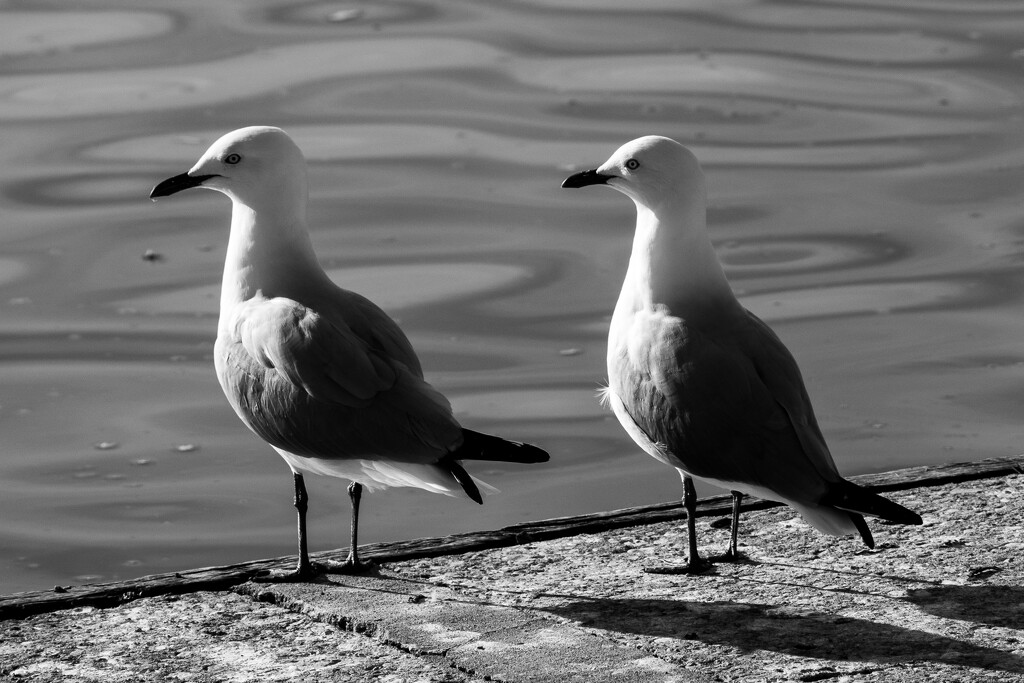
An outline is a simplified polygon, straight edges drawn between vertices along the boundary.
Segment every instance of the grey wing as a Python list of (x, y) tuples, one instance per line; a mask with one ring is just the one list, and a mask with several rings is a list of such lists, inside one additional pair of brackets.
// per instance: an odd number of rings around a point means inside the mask
[(753, 343), (746, 349), (762, 382), (776, 402), (782, 407), (796, 434), (811, 465), (827, 480), (836, 481), (841, 477), (818, 424), (799, 366), (788, 349), (769, 326), (752, 313), (746, 311), (748, 319), (754, 332), (751, 336)]
[(396, 367), (384, 356), (375, 352), (340, 318), (329, 319), (290, 299), (280, 297), (269, 299), (256, 297), (235, 307), (229, 326), (229, 338), (237, 342), (248, 356), (262, 366), (273, 369), (280, 376), (315, 399), (350, 407), (363, 407), (381, 392), (391, 387), (396, 382)]
[(343, 319), (321, 315), (287, 298), (255, 299), (237, 307), (224, 338), (217, 341), (223, 357), (221, 383), (233, 406), (250, 428), (273, 445), (298, 455), (322, 458), (356, 458), (381, 456), (405, 462), (434, 462), (461, 442), (461, 426), (454, 420), (448, 401), (401, 361), (386, 355), (350, 328)]
[(628, 412), (653, 441), (664, 445), (681, 463), (683, 469), (692, 475), (721, 481), (742, 483), (775, 491), (781, 496), (798, 499), (823, 495), (825, 486), (818, 466), (805, 450), (786, 409), (774, 394), (774, 372), (760, 372), (761, 361), (745, 352), (748, 346), (768, 343), (777, 354), (779, 347), (788, 358), (786, 349), (761, 339), (762, 331), (754, 326), (741, 326), (738, 333), (747, 339), (737, 339), (735, 331), (727, 335), (706, 333), (677, 318), (668, 317), (652, 323), (645, 336), (649, 340), (645, 352), (650, 375), (646, 381), (637, 382)]
[(377, 350), (384, 355), (400, 362), (411, 372), (422, 379), (423, 373), (420, 361), (405, 333), (391, 317), (372, 301), (357, 293), (337, 288), (336, 295), (327, 306), (331, 308), (344, 307), (336, 314), (344, 317), (349, 328), (365, 342), (369, 347)]

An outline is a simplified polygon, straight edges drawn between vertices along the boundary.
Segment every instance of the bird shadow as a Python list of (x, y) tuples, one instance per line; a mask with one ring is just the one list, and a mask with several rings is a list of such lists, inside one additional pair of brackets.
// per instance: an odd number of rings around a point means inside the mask
[(545, 607), (545, 611), (589, 627), (655, 638), (671, 638), (734, 647), (744, 651), (763, 650), (804, 657), (884, 663), (927, 661), (1024, 673), (1024, 660), (1010, 653), (927, 632), (861, 619), (805, 610), (784, 609), (779, 605), (720, 601), (701, 603), (667, 599), (601, 598), (579, 598), (555, 606)]
[(910, 590), (905, 600), (913, 604), (924, 611), (937, 616), (969, 622), (1016, 629), (1024, 629), (1024, 588), (1004, 585), (940, 585), (924, 589)]

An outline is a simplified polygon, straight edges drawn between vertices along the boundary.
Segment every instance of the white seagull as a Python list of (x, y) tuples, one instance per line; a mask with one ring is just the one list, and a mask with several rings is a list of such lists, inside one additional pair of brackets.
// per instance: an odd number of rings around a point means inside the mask
[(600, 167), (569, 176), (562, 184), (566, 189), (605, 184), (627, 195), (636, 204), (637, 218), (630, 261), (610, 325), (607, 356), (609, 385), (603, 396), (631, 438), (649, 455), (679, 471), (683, 480), (689, 542), (689, 560), (682, 568), (652, 570), (694, 572), (709, 566), (698, 555), (694, 524), (696, 499), (692, 476), (733, 492), (732, 538), (726, 558), (735, 559), (740, 500), (745, 493), (785, 503), (796, 509), (816, 530), (833, 535), (859, 534), (869, 548), (874, 544), (863, 514), (903, 524), (922, 524), (919, 515), (846, 480), (839, 474), (816, 420), (798, 366), (786, 347), (766, 324), (741, 306), (732, 292), (706, 231), (705, 179), (696, 157), (676, 140), (650, 135), (624, 144)]
[[(322, 568), (341, 572), (360, 571), (371, 564), (359, 559), (357, 547), (358, 509), (362, 488), (415, 487), (451, 496), (464, 494), (482, 504), (478, 483), (462, 468), (462, 459), (530, 463), (548, 461), (548, 454), (539, 448), (464, 429), (458, 423), (446, 398), (424, 380), (420, 363), (406, 336), (391, 318), (367, 298), (336, 286), (326, 275), (315, 256), (306, 223), (307, 187), (305, 158), (287, 133), (275, 127), (246, 127), (224, 135), (209, 148), (189, 171), (161, 182), (150, 192), (153, 199), (191, 188), (218, 190), (232, 200), (232, 218), (222, 283), (215, 366), (222, 389), (240, 419), (278, 452), (292, 470), (298, 519), (299, 556), (296, 571), (274, 579), (307, 580)], [(302, 471), (348, 479), (352, 510), (350, 555), (344, 563), (315, 568), (308, 558), (305, 516), (308, 501)]]

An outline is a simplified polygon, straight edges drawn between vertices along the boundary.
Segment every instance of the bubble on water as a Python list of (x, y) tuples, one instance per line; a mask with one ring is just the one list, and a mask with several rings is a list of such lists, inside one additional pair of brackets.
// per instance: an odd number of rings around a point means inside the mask
[(333, 23), (343, 23), (357, 20), (363, 16), (363, 10), (359, 9), (343, 9), (335, 11), (328, 15), (327, 21)]
[(146, 466), (152, 464), (153, 460), (145, 458), (139, 458), (131, 461), (131, 464), (137, 466)]
[(175, 447), (174, 451), (181, 453), (186, 453), (193, 452), (198, 450), (198, 446), (194, 444), (182, 444)]
[(111, 441), (102, 441), (94, 444), (94, 448), (97, 450), (111, 450), (116, 449), (121, 445), (117, 442)]

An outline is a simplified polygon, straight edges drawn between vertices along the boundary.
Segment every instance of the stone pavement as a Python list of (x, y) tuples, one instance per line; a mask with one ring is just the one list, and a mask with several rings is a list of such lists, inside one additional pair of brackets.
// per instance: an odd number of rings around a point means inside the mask
[[(1024, 530), (1020, 523), (1020, 496), (1024, 476), (1012, 474), (886, 494), (923, 515), (923, 527), (903, 527), (872, 522), (877, 544), (872, 552), (855, 540), (820, 536), (786, 507), (744, 513), (740, 544), (749, 561), (720, 565), (700, 576), (648, 574), (642, 568), (683, 559), (686, 537), (680, 522), (670, 521), (459, 554), (386, 563), (375, 576), (329, 576), (321, 583), (275, 585), (244, 583), (233, 591), (201, 591), (137, 599), (112, 608), (80, 607), (0, 622), (0, 680), (83, 681), (193, 680), (198, 681), (509, 681), (1024, 681)], [(728, 532), (718, 520), (700, 519), (697, 531), (706, 554), (725, 547)]]

